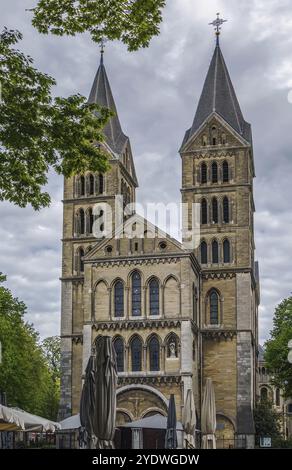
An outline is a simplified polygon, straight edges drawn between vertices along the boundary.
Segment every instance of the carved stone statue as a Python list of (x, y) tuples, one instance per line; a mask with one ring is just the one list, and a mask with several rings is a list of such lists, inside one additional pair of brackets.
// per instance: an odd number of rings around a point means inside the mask
[(176, 350), (176, 343), (172, 340), (169, 344), (169, 357), (171, 358), (175, 358), (177, 357)]

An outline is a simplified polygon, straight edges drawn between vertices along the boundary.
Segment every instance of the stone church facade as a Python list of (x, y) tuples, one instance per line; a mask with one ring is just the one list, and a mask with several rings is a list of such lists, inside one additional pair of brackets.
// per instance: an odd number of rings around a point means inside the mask
[[(115, 196), (122, 195), (124, 204), (135, 203), (138, 183), (129, 139), (123, 132), (102, 58), (88, 100), (112, 109), (116, 113), (105, 129), (106, 141), (103, 145), (109, 156), (111, 167), (106, 174), (86, 174), (64, 180), (64, 203), (61, 334), (62, 340), (62, 370), (60, 418), (78, 413), (83, 374), (95, 339), (98, 335), (112, 336), (116, 350), (119, 376), (117, 400), (117, 420), (119, 424), (159, 413), (166, 416), (170, 393), (175, 395), (178, 420), (181, 416), (187, 389), (193, 389), (199, 425), (202, 397), (206, 378), (212, 378), (215, 390), (217, 417), (217, 436), (227, 439), (244, 435), (251, 444), (254, 431), (252, 412), (257, 390), (256, 368), (258, 348), (258, 315), (259, 293), (258, 267), (255, 261), (253, 179), (255, 175), (251, 127), (244, 119), (220, 47), (217, 43), (192, 126), (186, 133), (180, 151), (182, 166), (182, 202), (188, 204), (201, 203), (201, 244), (196, 250), (190, 250), (139, 216), (125, 217), (122, 232), (115, 222), (113, 238), (92, 236), (97, 219), (100, 232), (104, 233), (107, 224), (104, 203), (109, 204), (115, 215)], [(131, 229), (134, 234), (130, 239), (126, 235)]]

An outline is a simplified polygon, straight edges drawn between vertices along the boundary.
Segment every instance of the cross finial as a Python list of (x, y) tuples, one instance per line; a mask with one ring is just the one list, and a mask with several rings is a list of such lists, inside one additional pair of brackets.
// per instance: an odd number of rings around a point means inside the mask
[(105, 38), (101, 38), (100, 43), (101, 61), (100, 59), (101, 64), (103, 64), (103, 58), (106, 42), (107, 42)]
[(217, 13), (217, 18), (212, 22), (208, 24), (214, 26), (216, 37), (216, 42), (218, 46), (219, 44), (219, 38), (221, 31), (222, 24), (225, 22), (227, 22), (228, 21), (220, 18), (220, 13)]

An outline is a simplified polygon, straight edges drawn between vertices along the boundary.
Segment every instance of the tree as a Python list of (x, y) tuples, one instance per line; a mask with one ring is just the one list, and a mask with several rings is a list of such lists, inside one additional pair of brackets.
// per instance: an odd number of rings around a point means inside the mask
[(49, 337), (45, 339), (42, 343), (42, 349), (44, 353), (50, 372), (55, 382), (61, 379), (60, 378), (61, 373), (60, 366), (61, 359), (60, 336), (52, 336), (54, 337)]
[[(52, 419), (56, 419), (56, 411), (58, 407), (58, 385), (54, 381), (45, 356), (42, 349), (39, 344), (39, 336), (33, 326), (27, 323), (24, 318), (26, 311), (26, 307), (24, 303), (13, 297), (12, 293), (7, 289), (0, 285), (0, 340), (2, 344), (2, 362), (0, 366), (0, 390), (5, 391), (7, 396), (7, 402), (9, 406), (17, 406), (27, 411)], [(5, 282), (5, 277), (0, 274), (0, 283)]]
[(276, 309), (273, 321), (273, 328), (270, 334), (271, 338), (265, 343), (265, 359), (267, 366), (271, 371), (273, 375), (273, 379), (272, 381), (274, 385), (282, 389), (284, 397), (288, 397), (292, 396), (292, 366), (288, 361), (288, 343), (292, 338), (292, 297), (284, 300)]
[(69, 35), (73, 36), (79, 33), (89, 32), (93, 41), (100, 42), (102, 38), (106, 38), (110, 40), (120, 40), (127, 45), (130, 51), (138, 50), (141, 47), (147, 47), (152, 37), (159, 34), (159, 27), (162, 20), (162, 10), (165, 6), (166, 0), (49, 0), (39, 0), (37, 6), (31, 10), (34, 14), (32, 22), (39, 32), (47, 34), (49, 32), (56, 35)]
[(271, 402), (265, 401), (267, 402), (262, 402), (257, 405), (254, 411), (254, 419), (256, 431), (256, 436), (258, 441), (257, 444), (259, 444), (259, 437), (270, 437), (277, 441), (281, 439), (280, 424), (280, 416), (273, 408)]
[(69, 177), (87, 170), (105, 172), (108, 168), (108, 160), (100, 145), (93, 145), (94, 142), (104, 142), (103, 128), (112, 114), (110, 110), (92, 104), (88, 105), (85, 98), (80, 95), (73, 95), (67, 98), (52, 98), (52, 88), (56, 83), (53, 78), (33, 68), (33, 60), (13, 47), (23, 38), (19, 31), (9, 31), (5, 28), (0, 35), (0, 82), (1, 86), (0, 107), (0, 200), (7, 200), (22, 207), (31, 204), (35, 210), (50, 205), (50, 195), (42, 189), (47, 182), (48, 171), (51, 167), (59, 174)]

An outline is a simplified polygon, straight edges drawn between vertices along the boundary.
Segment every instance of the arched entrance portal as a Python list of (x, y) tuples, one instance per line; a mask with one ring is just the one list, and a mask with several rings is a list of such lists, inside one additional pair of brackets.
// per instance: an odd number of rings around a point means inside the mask
[(217, 448), (232, 448), (236, 447), (235, 436), (235, 426), (230, 418), (222, 414), (218, 413), (216, 417), (217, 424), (216, 433), (216, 442)]
[(117, 390), (117, 414), (120, 410), (130, 416), (132, 421), (156, 414), (161, 414), (165, 417), (167, 415), (168, 401), (162, 393), (156, 389), (145, 385), (131, 385), (125, 386)]
[[(152, 417), (154, 415), (167, 416), (168, 401), (161, 392), (147, 385), (128, 385), (117, 390), (117, 424), (121, 426), (126, 423)], [(135, 429), (121, 427), (121, 448), (147, 449), (156, 448), (164, 448), (165, 430), (159, 429), (140, 428)]]

